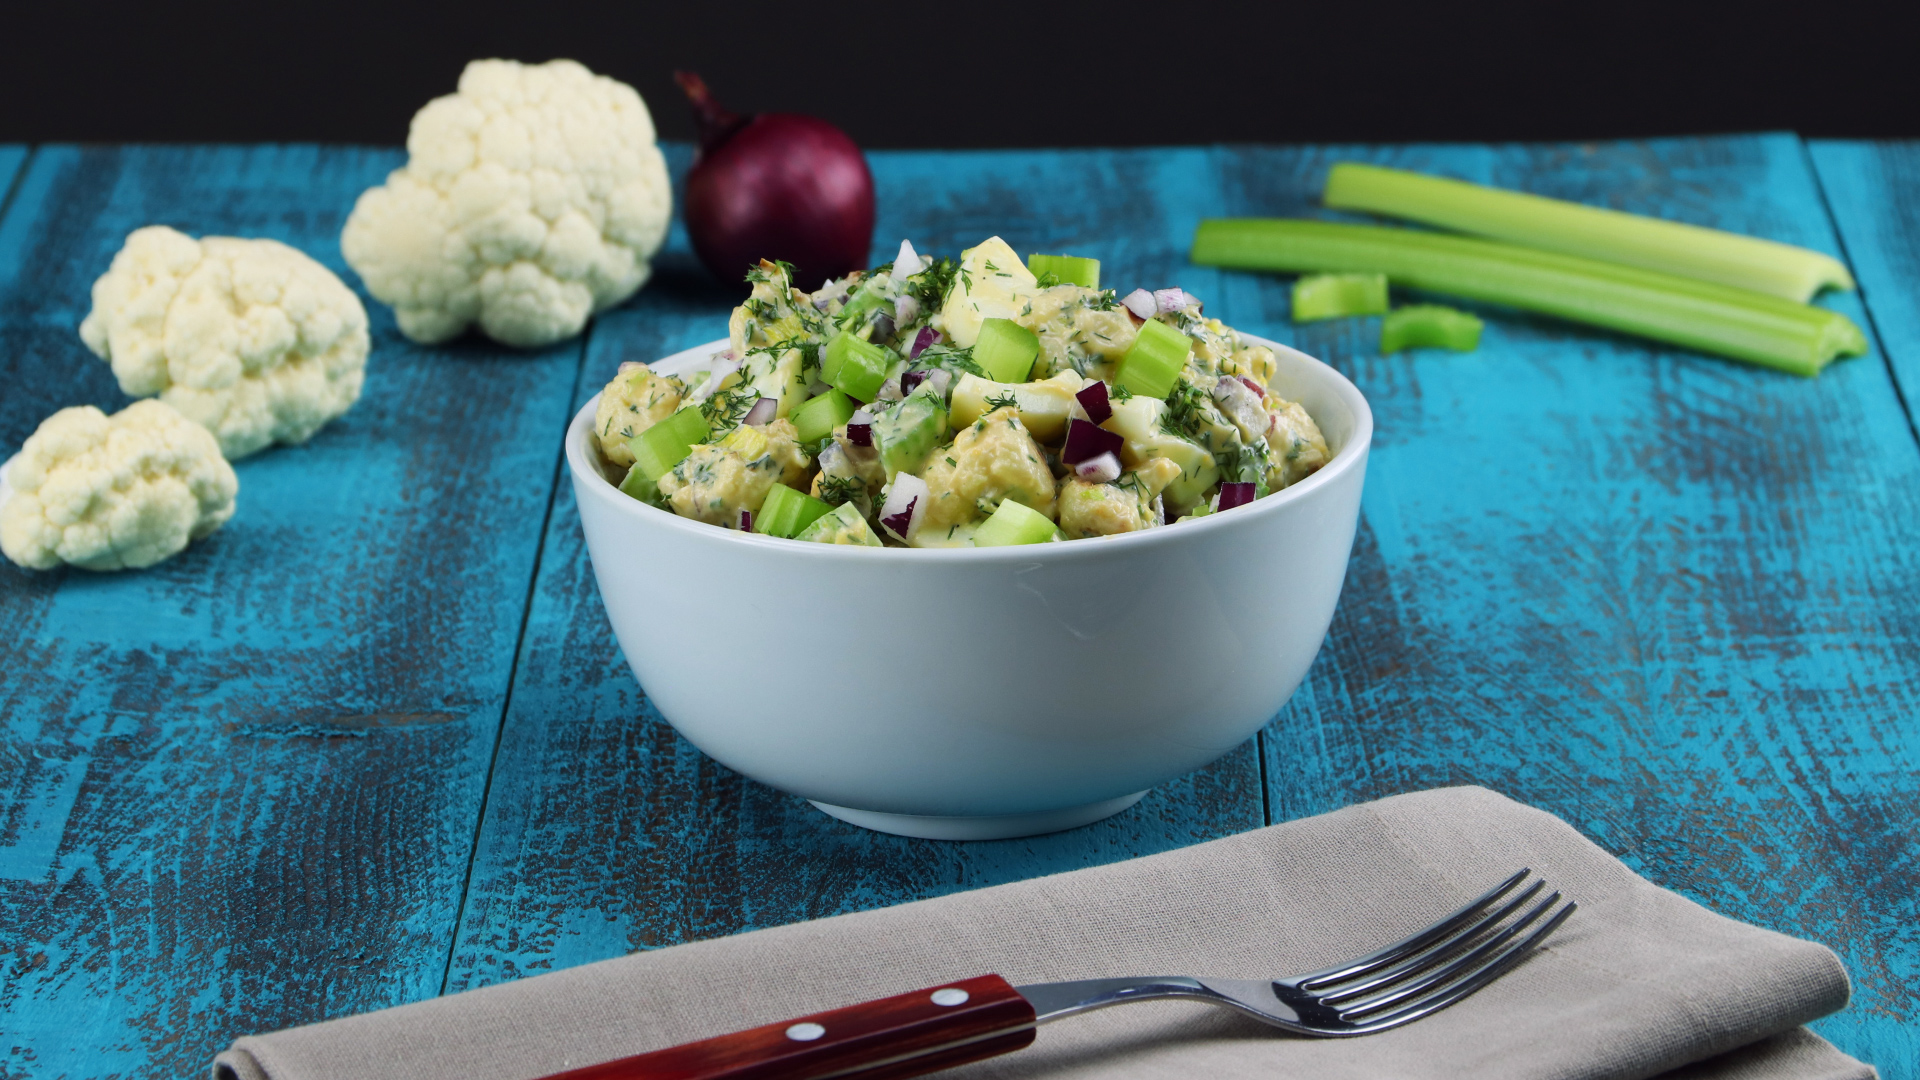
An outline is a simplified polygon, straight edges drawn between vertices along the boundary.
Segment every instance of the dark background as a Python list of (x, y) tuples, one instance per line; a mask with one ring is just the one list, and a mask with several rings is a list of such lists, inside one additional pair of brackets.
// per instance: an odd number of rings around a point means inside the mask
[(311, 141), (401, 144), (410, 115), (429, 98), (451, 91), (464, 61), (489, 55), (536, 61), (567, 55), (635, 86), (649, 102), (664, 137), (690, 139), (693, 127), (669, 75), (676, 66), (698, 70), (736, 111), (806, 111), (835, 121), (868, 147), (1178, 144), (1232, 141), (1534, 140), (1783, 129), (1824, 136), (1920, 136), (1920, 69), (1909, 4), (1550, 4), (1311, 0), (1283, 3), (1114, 2), (1094, 5), (968, 0), (850, 5), (804, 0), (694, 4), (626, 3), (276, 3), (252, 3), (8, 4), (0, 30), (0, 141)]

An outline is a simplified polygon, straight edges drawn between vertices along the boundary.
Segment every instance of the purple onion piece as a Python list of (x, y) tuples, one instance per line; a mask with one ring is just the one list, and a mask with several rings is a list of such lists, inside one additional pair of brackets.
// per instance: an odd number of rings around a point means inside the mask
[(910, 396), (914, 391), (928, 376), (928, 371), (906, 371), (901, 376), (901, 388), (903, 396)]
[(1256, 484), (1252, 482), (1222, 482), (1220, 486), (1217, 510), (1223, 511), (1254, 502), (1256, 497)]
[(1076, 393), (1075, 397), (1091, 421), (1096, 424), (1102, 423), (1111, 417), (1112, 413), (1107, 387), (1104, 382), (1096, 380)]
[(950, 372), (944, 369), (933, 369), (928, 376), (928, 385), (936, 394), (945, 400), (953, 377)]
[(1121, 300), (1122, 305), (1139, 318), (1144, 320), (1153, 318), (1157, 311), (1156, 303), (1153, 294), (1143, 289), (1136, 289)]
[(847, 428), (847, 435), (849, 442), (856, 446), (863, 447), (869, 447), (873, 446), (872, 431), (872, 426), (869, 422), (864, 424), (848, 423)]
[(763, 397), (758, 399), (741, 420), (743, 425), (757, 427), (763, 426), (777, 417), (778, 399)]
[(922, 327), (916, 336), (909, 353), (910, 358), (917, 358), (925, 349), (939, 341), (941, 335), (931, 327)]
[(1124, 438), (1118, 434), (1107, 431), (1092, 423), (1075, 418), (1069, 420), (1068, 429), (1061, 455), (1061, 461), (1072, 466), (1106, 453), (1118, 455), (1124, 445)]
[(881, 518), (881, 524), (903, 540), (908, 536), (913, 517), (913, 513), (918, 501), (917, 496), (907, 504), (905, 509), (895, 514)]
[(1116, 456), (1109, 452), (1078, 463), (1073, 466), (1075, 474), (1079, 479), (1089, 483), (1108, 483), (1118, 478), (1121, 473), (1121, 466)]
[(1245, 385), (1258, 397), (1264, 397), (1265, 391), (1258, 383), (1249, 377), (1239, 376), (1239, 381)]
[(1191, 297), (1178, 287), (1171, 289), (1157, 290), (1152, 294), (1158, 313), (1171, 313), (1184, 310), (1191, 301)]
[(752, 511), (742, 510), (740, 514), (740, 519), (739, 530), (745, 532), (751, 532), (753, 527), (753, 516)]

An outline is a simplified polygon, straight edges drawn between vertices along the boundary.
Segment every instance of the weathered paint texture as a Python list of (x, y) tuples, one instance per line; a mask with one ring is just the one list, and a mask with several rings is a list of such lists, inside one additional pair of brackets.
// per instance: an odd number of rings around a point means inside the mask
[[(650, 287), (570, 345), (528, 355), (468, 342), (424, 350), (402, 340), (378, 304), (366, 397), (310, 444), (242, 462), (239, 517), (210, 541), (145, 574), (0, 574), (0, 1076), (187, 1076), (232, 1035), (456, 991), (623, 953), (1129, 857), (1417, 787), (1476, 782), (1555, 811), (1649, 876), (1729, 914), (1834, 945), (1855, 973), (1856, 1005), (1819, 1029), (1896, 1080), (1920, 1077), (1920, 841), (1916, 526), (1920, 526), (1920, 456), (1893, 377), (1920, 388), (1920, 153), (1910, 146), (1814, 145), (1784, 135), (1542, 147), (1269, 148), (873, 155), (882, 213), (875, 246), (950, 252), (996, 232), (1020, 249), (1095, 255), (1109, 285), (1185, 286), (1228, 322), (1326, 356), (1367, 392), (1379, 421), (1361, 529), (1339, 614), (1306, 687), (1257, 740), (1103, 824), (1033, 840), (951, 845), (868, 834), (728, 772), (680, 741), (651, 708), (612, 643), (557, 456), (564, 419), (618, 368), (717, 337), (740, 288), (704, 276), (677, 225)], [(1877, 332), (1876, 350), (1811, 382), (1528, 317), (1494, 315), (1478, 353), (1377, 356), (1377, 319), (1292, 327), (1285, 280), (1187, 266), (1193, 224), (1213, 214), (1313, 214), (1327, 166), (1349, 157), (1417, 168), (1803, 243), (1850, 259), (1865, 293), (1827, 299)], [(336, 234), (355, 194), (398, 161), (391, 151), (304, 148), (78, 150), (0, 151), (0, 453), (58, 406), (125, 402), (74, 333), (93, 281), (129, 229), (144, 224), (282, 238), (342, 272)]]

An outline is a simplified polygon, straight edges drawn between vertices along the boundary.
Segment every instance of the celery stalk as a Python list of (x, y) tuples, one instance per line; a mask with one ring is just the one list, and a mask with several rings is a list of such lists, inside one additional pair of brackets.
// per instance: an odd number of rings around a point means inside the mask
[(1292, 293), (1292, 316), (1295, 323), (1365, 315), (1385, 315), (1388, 311), (1388, 283), (1384, 275), (1376, 273), (1360, 274), (1317, 274), (1303, 276), (1295, 282)]
[(1844, 264), (1827, 255), (1791, 245), (1703, 227), (1405, 171), (1349, 162), (1332, 167), (1322, 197), (1326, 206), (1407, 219), (1534, 248), (1619, 263), (1747, 289), (1804, 303), (1826, 286), (1853, 289), (1854, 281)]
[(1197, 264), (1270, 271), (1371, 271), (1383, 273), (1395, 284), (1543, 313), (1812, 377), (1835, 356), (1864, 354), (1867, 342), (1859, 328), (1840, 313), (1760, 293), (1649, 270), (1483, 240), (1400, 229), (1283, 219), (1203, 220), (1196, 233), (1191, 258)]

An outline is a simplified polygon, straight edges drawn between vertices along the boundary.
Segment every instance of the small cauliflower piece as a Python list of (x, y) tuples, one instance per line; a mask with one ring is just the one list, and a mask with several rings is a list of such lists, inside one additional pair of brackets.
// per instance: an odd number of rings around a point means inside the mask
[[(740, 511), (758, 512), (773, 484), (781, 482), (798, 489), (804, 481), (809, 462), (790, 421), (776, 420), (767, 425), (759, 440), (731, 436), (721, 444), (702, 444), (658, 481), (658, 491), (677, 515), (731, 528), (738, 525)], [(735, 432), (753, 432), (748, 427)]]
[(298, 250), (273, 240), (209, 237), (198, 241), (163, 225), (136, 229), (92, 288), (92, 309), (80, 326), (80, 336), (91, 351), (110, 364), (122, 390), (135, 397), (157, 396), (216, 435), (226, 459), (239, 459), (274, 443), (299, 444), (349, 408), (360, 396), (370, 341), (366, 313), (358, 298), (331, 271)]
[(211, 433), (162, 401), (143, 400), (110, 417), (90, 405), (63, 409), (43, 422), (8, 466), (0, 492), (0, 552), (17, 565), (48, 570), (64, 563), (100, 571), (146, 567), (162, 561), (215, 531), (233, 515), (238, 480)]
[(1020, 420), (1016, 409), (1002, 406), (961, 429), (950, 447), (935, 451), (922, 476), (930, 490), (930, 504), (920, 530), (923, 535), (943, 537), (952, 528), (990, 516), (1002, 500), (1013, 499), (1051, 518), (1055, 515), (1056, 484), (1044, 454)]
[(1131, 347), (1138, 333), (1128, 311), (1113, 300), (1113, 293), (1062, 284), (1042, 291), (1031, 297), (1014, 321), (1035, 332), (1041, 349), (1033, 373), (1036, 379), (1070, 370), (1088, 378), (1110, 379), (1114, 365)]
[(970, 348), (976, 343), (982, 324), (988, 318), (1017, 319), (1039, 288), (1037, 280), (1022, 260), (1004, 240), (995, 235), (963, 253), (960, 270), (940, 309), (941, 325), (946, 335), (957, 347)]
[(602, 389), (596, 412), (596, 435), (607, 461), (620, 466), (631, 466), (634, 460), (629, 441), (679, 409), (687, 388), (678, 377), (656, 375), (642, 363), (626, 367)]
[(393, 306), (400, 330), (416, 342), (435, 343), (453, 338), (474, 324), (495, 341), (524, 348), (549, 344), (578, 335), (590, 316), (626, 300), (646, 282), (672, 213), (669, 177), (647, 106), (631, 87), (565, 59), (532, 66), (502, 59), (468, 63), (454, 94), (432, 100), (413, 117), (408, 139), (409, 163), (357, 200), (341, 236), (342, 253), (375, 297)]
[(1300, 404), (1283, 400), (1269, 393), (1264, 400), (1274, 423), (1265, 435), (1270, 451), (1270, 463), (1267, 473), (1267, 482), (1270, 489), (1279, 490), (1308, 476), (1326, 464), (1331, 454), (1323, 435), (1315, 422)]

